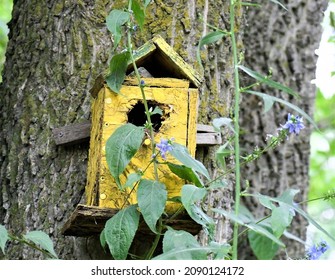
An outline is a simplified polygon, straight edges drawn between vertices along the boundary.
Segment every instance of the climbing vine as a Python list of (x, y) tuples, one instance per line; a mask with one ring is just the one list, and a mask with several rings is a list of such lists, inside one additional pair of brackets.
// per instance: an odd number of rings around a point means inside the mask
[[(282, 239), (295, 216), (301, 215), (322, 232), (333, 239), (318, 223), (298, 206), (303, 203), (294, 200), (299, 190), (289, 189), (277, 197), (249, 193), (249, 189), (241, 190), (240, 183), (240, 167), (258, 159), (269, 150), (280, 148), (279, 145), (291, 137), (299, 137), (299, 132), (305, 128), (304, 119), (316, 126), (311, 117), (298, 107), (287, 101), (253, 89), (256, 85), (265, 84), (299, 99), (299, 94), (273, 80), (270, 73), (266, 75), (256, 72), (243, 65), (243, 55), (236, 43), (235, 13), (240, 12), (243, 5), (254, 6), (258, 5), (235, 0), (230, 0), (230, 25), (227, 31), (212, 26), (213, 31), (204, 36), (199, 42), (197, 56), (200, 64), (202, 47), (229, 37), (231, 43), (234, 76), (235, 102), (232, 118), (222, 117), (213, 120), (213, 125), (218, 132), (224, 127), (229, 129), (233, 136), (218, 149), (229, 150), (229, 155), (234, 154), (234, 169), (223, 169), (220, 176), (212, 178), (205, 166), (191, 155), (186, 147), (175, 141), (174, 136), (156, 142), (152, 117), (163, 113), (159, 107), (149, 107), (147, 99), (146, 90), (148, 86), (138, 70), (136, 62), (136, 53), (132, 39), (135, 32), (141, 32), (144, 26), (146, 10), (151, 1), (128, 0), (128, 7), (111, 11), (106, 20), (108, 29), (112, 35), (114, 44), (112, 49), (113, 55), (110, 61), (109, 73), (105, 78), (108, 87), (116, 94), (120, 94), (128, 66), (132, 65), (138, 86), (140, 90), (146, 118), (145, 124), (139, 126), (129, 123), (122, 125), (115, 130), (106, 143), (106, 158), (109, 170), (120, 190), (128, 189), (130, 193), (136, 193), (137, 204), (125, 203), (118, 213), (108, 220), (100, 236), (100, 242), (104, 248), (108, 248), (113, 257), (120, 260), (129, 258), (144, 259), (238, 259), (237, 248), (241, 238), (248, 238), (251, 248), (259, 259), (272, 259), (280, 248), (285, 249), (285, 244)], [(252, 94), (262, 99), (264, 103), (264, 111), (270, 110), (276, 101), (288, 107), (287, 119), (271, 134), (265, 135), (267, 142), (266, 147), (255, 147), (252, 153), (244, 155), (240, 152), (239, 125), (240, 99), (241, 94)], [(233, 222), (233, 238), (224, 243), (215, 242), (215, 221), (208, 213), (205, 202), (210, 191), (216, 188), (224, 188), (226, 184), (216, 184), (217, 180), (226, 179), (230, 173), (234, 173), (235, 204), (233, 213), (219, 208), (208, 209)], [(20, 238), (9, 234), (5, 227), (0, 226), (0, 247), (4, 255), (6, 243), (10, 240), (14, 240), (41, 251), (49, 258), (58, 258), (49, 239), (41, 232), (31, 232)], [(200, 244), (194, 235), (184, 230), (176, 230), (166, 222), (174, 219), (181, 212), (186, 212), (193, 221), (200, 225), (209, 238), (205, 246)], [(153, 169), (148, 168), (128, 175), (126, 183), (121, 182), (120, 177), (143, 144), (145, 137), (149, 138), (151, 159), (147, 166), (153, 165)], [(155, 237), (151, 246), (144, 255), (132, 255), (129, 251), (142, 218)], [(168, 197), (166, 186), (159, 178), (159, 165), (167, 165), (171, 172), (185, 181), (178, 197)], [(242, 196), (252, 196), (268, 209), (270, 214), (258, 220), (240, 203)], [(322, 241), (308, 249), (302, 259), (318, 259), (329, 247), (326, 242)], [(166, 206), (170, 202), (177, 203), (179, 207), (174, 214), (167, 217), (165, 212)], [(256, 81), (252, 84), (241, 86), (241, 75), (248, 75)], [(312, 200), (334, 200), (334, 190)], [(124, 35), (126, 42), (123, 51), (117, 53)], [(157, 255), (155, 250), (162, 241), (162, 253)], [(146, 177), (147, 170), (153, 170), (152, 180)], [(285, 9), (279, 1), (270, 0)], [(220, 161), (224, 162), (224, 153)]]

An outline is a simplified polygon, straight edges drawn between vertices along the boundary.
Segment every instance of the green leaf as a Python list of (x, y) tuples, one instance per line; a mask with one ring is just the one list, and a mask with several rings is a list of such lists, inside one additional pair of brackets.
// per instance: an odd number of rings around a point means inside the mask
[(242, 219), (244, 223), (256, 222), (256, 221), (253, 215), (247, 207), (242, 203), (241, 202), (239, 209), (239, 215)]
[(273, 106), (274, 105), (274, 101), (273, 98), (270, 98), (272, 97), (267, 95), (263, 97), (264, 106), (264, 110), (263, 113), (265, 113), (269, 111)]
[(253, 231), (248, 231), (248, 238), (250, 246), (256, 256), (259, 260), (272, 260), (276, 254), (279, 248), (278, 244), (277, 244), (270, 239), (266, 237), (265, 236)]
[(136, 204), (129, 207), (121, 210), (114, 216), (107, 221), (104, 228), (106, 241), (113, 257), (118, 260), (125, 260), (127, 256), (128, 252), (133, 240), (138, 227), (140, 214), (136, 208)]
[(283, 194), (278, 197), (281, 200), (286, 203), (279, 203), (279, 208), (275, 205), (269, 196), (259, 196), (259, 200), (262, 205), (272, 210), (271, 217), (270, 216), (271, 229), (275, 236), (279, 238), (283, 234), (287, 227), (291, 224), (294, 214), (292, 207), (289, 207), (288, 204), (293, 204), (294, 197), (300, 190), (288, 189)]
[(51, 254), (54, 258), (58, 258), (57, 255), (54, 250), (53, 243), (49, 236), (45, 233), (41, 231), (31, 231), (24, 235), (24, 238), (30, 241), (39, 246), (44, 250)]
[(207, 188), (208, 189), (213, 190), (218, 189), (227, 188), (228, 186), (229, 181), (225, 179), (216, 179), (215, 181), (211, 182)]
[[(309, 215), (304, 211), (300, 209), (298, 205), (292, 201), (290, 201), (292, 195), (296, 192), (298, 192), (298, 190), (290, 190), (286, 192), (281, 197), (275, 198), (274, 198), (267, 196), (266, 197), (270, 200), (277, 203), (282, 203), (287, 205), (292, 208), (298, 213), (308, 220), (309, 222), (335, 242), (335, 238), (329, 233), (321, 226)], [(257, 198), (264, 197), (264, 195), (258, 194), (248, 194), (248, 196), (252, 196)]]
[(145, 8), (150, 4), (151, 0), (143, 0), (144, 4), (144, 8)]
[(275, 206), (267, 196), (262, 196), (258, 198), (260, 199), (259, 200), (260, 204), (267, 208), (271, 210), (275, 208)]
[(128, 67), (128, 62), (130, 58), (130, 53), (128, 51), (118, 54), (114, 55), (111, 60), (110, 65), (110, 73), (106, 78), (106, 80), (107, 84), (112, 91), (119, 94), (126, 75), (127, 65)]
[(200, 54), (201, 49), (204, 45), (208, 45), (209, 44), (214, 43), (223, 38), (223, 37), (227, 34), (221, 31), (214, 31), (207, 34), (203, 37), (201, 39), (198, 45), (197, 54), (197, 59), (200, 66), (203, 67), (202, 64)]
[(103, 249), (105, 250), (105, 248), (107, 244), (105, 233), (105, 229), (104, 228), (100, 234), (100, 236), (99, 240), (100, 238), (100, 243)]
[(174, 254), (169, 257), (170, 260), (203, 260), (207, 258), (207, 254), (203, 250), (201, 251), (195, 250), (197, 251), (180, 251), (180, 249), (200, 248), (200, 244), (199, 244), (194, 236), (189, 233), (185, 231), (179, 230), (174, 230), (170, 227), (165, 234), (163, 240), (163, 252), (166, 253), (172, 251), (172, 252), (177, 249), (179, 252), (179, 254)]
[(145, 19), (145, 13), (143, 8), (142, 10), (141, 4), (136, 0), (132, 0), (132, 4), (131, 8), (133, 12), (134, 16), (134, 17), (140, 28), (142, 31), (144, 23)]
[(150, 112), (150, 115), (155, 115), (156, 114), (163, 115), (163, 113), (162, 109), (160, 109), (157, 105), (157, 108), (156, 106), (152, 112)]
[(191, 185), (185, 185), (182, 187), (181, 194), (181, 200), (184, 207), (187, 212), (191, 218), (199, 224), (207, 228), (212, 228), (214, 224), (214, 220), (207, 215), (203, 212), (203, 211), (196, 203), (200, 201), (206, 196), (207, 192), (207, 190), (203, 188), (199, 188), (195, 186)]
[(229, 256), (229, 254), (231, 247), (229, 244), (221, 244), (217, 242), (213, 241), (212, 240), (209, 244), (209, 245), (211, 248), (211, 253), (213, 253), (213, 260), (222, 260)]
[(244, 66), (240, 65), (237, 67), (240, 69), (250, 76), (258, 81), (267, 85), (271, 87), (285, 92), (297, 98), (299, 98), (299, 95), (294, 91), (292, 89), (285, 86), (266, 77)]
[(222, 259), (228, 255), (230, 248), (229, 244), (219, 244), (214, 242), (210, 242), (209, 246), (201, 246), (197, 241), (194, 236), (187, 232), (174, 230), (172, 228), (168, 228), (168, 231), (165, 233), (163, 241), (163, 254), (157, 256), (152, 260), (207, 260), (209, 254), (214, 254), (213, 259)]
[(136, 153), (142, 144), (142, 140), (144, 136), (144, 127), (138, 127), (132, 124), (125, 124), (116, 129), (112, 135), (108, 138), (106, 145), (106, 158), (109, 169), (120, 189), (121, 187), (119, 176), (124, 170), (129, 163), (132, 158)]
[(271, 218), (270, 217), (271, 227), (273, 232), (275, 236), (279, 238), (284, 232), (289, 225), (291, 224), (293, 217), (293, 213), (292, 208), (287, 206), (288, 205), (280, 205), (279, 207), (275, 207), (272, 211)]
[[(222, 249), (219, 250), (216, 246), (203, 246), (201, 247), (196, 247), (186, 248), (184, 247), (172, 250), (157, 256), (152, 259), (153, 260), (208, 260), (207, 255), (210, 255), (211, 253), (216, 254), (221, 254)], [(229, 251), (228, 245), (225, 246), (227, 247), (226, 251)], [(206, 255), (206, 257), (202, 258), (201, 257)], [(228, 253), (225, 255), (228, 256)]]
[(284, 231), (284, 234), (283, 234), (286, 238), (291, 239), (300, 243), (306, 246), (306, 242), (297, 236), (293, 234), (288, 232), (289, 231)]
[(185, 247), (199, 247), (200, 245), (197, 241), (195, 237), (191, 234), (185, 231), (181, 230), (174, 230), (173, 228), (169, 227), (164, 236), (163, 243), (163, 252), (167, 252), (172, 250), (176, 248)]
[[(335, 43), (335, 36), (331, 36), (329, 37), (327, 42), (330, 43)], [(331, 77), (333, 76), (332, 74)]]
[(295, 105), (282, 99), (263, 93), (254, 91), (247, 90), (243, 92), (245, 92), (251, 94), (256, 95), (260, 97), (264, 100), (264, 98), (268, 99), (272, 99), (274, 102), (278, 102), (285, 105), (298, 113), (303, 117), (309, 121), (317, 130), (319, 130), (316, 123), (314, 122), (312, 118), (301, 109)]
[(122, 32), (121, 28), (124, 24), (130, 20), (130, 16), (129, 12), (127, 12), (119, 10), (112, 10), (106, 19), (106, 22), (108, 30), (112, 33), (114, 41), (114, 48), (115, 50), (120, 41), (122, 36), (121, 32)]
[(234, 129), (233, 124), (233, 120), (229, 118), (222, 117), (220, 118), (215, 118), (213, 121), (213, 126), (216, 131), (219, 132), (221, 131), (221, 127), (224, 126), (228, 127), (235, 135), (237, 135)]
[(3, 225), (0, 225), (0, 247), (4, 255), (5, 253), (5, 246), (7, 242), (9, 239), (8, 233), (6, 229)]
[(182, 187), (181, 195), (181, 199), (184, 206), (187, 211), (188, 207), (195, 203), (200, 201), (206, 196), (207, 192), (208, 191), (204, 188), (200, 188), (192, 185), (187, 184)]
[(335, 13), (332, 11), (330, 11), (329, 16), (330, 22), (329, 22), (331, 27), (335, 28)]
[(188, 167), (203, 175), (208, 179), (210, 179), (208, 171), (202, 163), (192, 157), (189, 153), (186, 147), (177, 143), (172, 143), (173, 148), (171, 152), (170, 150), (170, 154), (178, 160), (183, 164)]
[(249, 229), (258, 233), (262, 235), (267, 237), (276, 243), (280, 246), (285, 247), (285, 244), (270, 232), (263, 227), (257, 224), (252, 222), (248, 223), (245, 223), (242, 218), (241, 218), (237, 216), (233, 213), (228, 212), (222, 209), (212, 209), (212, 211), (223, 215), (227, 218), (240, 225), (249, 228)]
[(282, 3), (277, 0), (269, 0), (272, 2), (279, 5), (280, 6), (287, 11), (289, 10), (282, 4)]
[[(233, 148), (231, 146), (229, 141), (228, 141), (222, 145), (217, 149), (215, 154), (216, 156), (216, 160), (220, 163), (222, 168), (225, 170), (226, 168), (226, 162), (225, 158), (228, 156), (231, 156), (234, 152)], [(227, 148), (228, 147), (230, 148)]]
[(278, 198), (278, 199), (287, 204), (289, 204), (289, 205), (294, 203), (294, 197), (301, 191), (297, 189), (286, 189)]
[(123, 189), (129, 187), (129, 188), (133, 188), (134, 184), (140, 180), (142, 176), (142, 174), (140, 173), (132, 173), (127, 176), (127, 180), (125, 184), (123, 185)]
[(196, 186), (200, 188), (203, 187), (203, 184), (197, 173), (194, 172), (192, 168), (187, 167), (183, 165), (179, 165), (169, 162), (167, 162), (169, 169), (175, 174), (179, 177), (189, 182), (191, 182), (195, 184)]
[(167, 199), (167, 193), (165, 185), (159, 182), (150, 180), (142, 179), (139, 184), (137, 191), (137, 198), (139, 207), (144, 219), (146, 223), (153, 232), (157, 234), (156, 228), (156, 224), (160, 216), (163, 214)]

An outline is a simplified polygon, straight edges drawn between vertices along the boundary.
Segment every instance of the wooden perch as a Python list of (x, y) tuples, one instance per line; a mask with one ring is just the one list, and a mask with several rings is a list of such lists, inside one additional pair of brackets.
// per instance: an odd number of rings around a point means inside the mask
[[(64, 225), (61, 231), (62, 235), (81, 236), (88, 236), (98, 234), (102, 231), (107, 220), (115, 215), (119, 210), (115, 209), (107, 208), (102, 208), (95, 206), (90, 206), (79, 204), (74, 211), (71, 216), (68, 220)], [(182, 229), (187, 231), (193, 234), (197, 234), (201, 230), (201, 226), (195, 222), (185, 213), (181, 213), (175, 218), (170, 220), (166, 217), (165, 221), (168, 225), (176, 229)], [(140, 222), (140, 226), (138, 231), (143, 234), (152, 234), (149, 229), (144, 222)]]
[[(53, 129), (52, 133), (55, 141), (56, 145), (72, 145), (80, 143), (89, 142), (90, 137), (91, 123), (90, 121), (86, 121), (78, 124), (74, 124), (58, 128)], [(222, 144), (222, 141), (220, 133), (214, 131), (213, 127), (209, 125), (197, 124), (197, 128), (196, 145), (213, 145)]]
[(71, 145), (85, 142), (89, 142), (91, 126), (91, 121), (81, 122), (83, 123), (69, 125), (62, 127), (53, 129), (52, 133), (55, 141), (56, 145)]

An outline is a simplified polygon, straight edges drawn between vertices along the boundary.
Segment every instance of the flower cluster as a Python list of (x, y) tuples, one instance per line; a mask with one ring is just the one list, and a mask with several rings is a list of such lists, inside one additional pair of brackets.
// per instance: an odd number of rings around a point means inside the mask
[(171, 141), (172, 143), (173, 139), (168, 140), (166, 139), (161, 139), (161, 141), (157, 144), (156, 145), (157, 149), (159, 149), (161, 156), (165, 161), (166, 159), (166, 153), (172, 151), (173, 147), (171, 144)]
[(298, 135), (303, 128), (305, 128), (302, 117), (298, 116), (295, 116), (289, 113), (288, 116), (287, 122), (283, 125), (282, 124), (280, 129), (288, 130), (289, 134), (295, 133), (294, 134)]
[(280, 125), (281, 127), (277, 129), (277, 135), (267, 134), (266, 139), (266, 141), (270, 141), (269, 146), (273, 148), (277, 147), (280, 143), (286, 139), (288, 139), (288, 136), (293, 133), (294, 134), (298, 135), (302, 129), (306, 128), (305, 127), (303, 123), (303, 118), (299, 116), (295, 116), (289, 113), (288, 116), (286, 123), (284, 125)]
[(323, 254), (330, 248), (326, 241), (321, 241), (318, 245), (314, 245), (308, 249), (308, 250), (306, 254), (306, 259), (311, 260), (318, 260), (322, 255)]

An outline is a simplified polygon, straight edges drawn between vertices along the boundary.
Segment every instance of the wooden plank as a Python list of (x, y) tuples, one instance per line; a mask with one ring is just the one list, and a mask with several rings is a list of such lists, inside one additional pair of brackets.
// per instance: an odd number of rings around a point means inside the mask
[[(146, 87), (154, 87), (173, 88), (189, 88), (190, 81), (186, 80), (173, 78), (142, 78), (142, 79), (145, 83)], [(124, 82), (123, 85), (138, 86), (138, 80), (135, 78), (127, 77)]]
[(217, 133), (214, 129), (214, 127), (210, 125), (198, 124), (197, 125), (197, 132), (202, 132)]
[(88, 142), (90, 137), (91, 123), (90, 121), (86, 121), (81, 123), (68, 125), (63, 127), (53, 129), (52, 133), (55, 141), (56, 145), (71, 145), (79, 143)]
[(198, 146), (205, 145), (217, 145), (222, 144), (222, 139), (220, 134), (216, 133), (197, 133), (197, 144)]
[[(95, 206), (88, 206), (79, 203), (70, 217), (64, 225), (61, 231), (62, 235), (75, 236), (89, 236), (99, 234), (101, 233), (107, 220), (115, 215), (119, 210), (117, 209), (106, 208), (102, 208)], [(170, 220), (167, 218), (163, 221), (168, 225), (172, 227), (177, 230), (185, 230), (193, 234), (197, 234), (201, 230), (201, 226), (193, 221), (186, 213), (183, 213)], [(151, 230), (146, 226), (145, 222), (141, 222), (140, 227), (138, 231), (142, 234), (152, 234)]]
[(201, 146), (202, 145), (218, 145), (222, 144), (222, 140), (221, 135), (220, 133), (215, 131), (212, 125), (197, 124), (197, 145)]
[(115, 209), (100, 208), (95, 206), (89, 206), (78, 204), (76, 208), (70, 217), (64, 225), (61, 231), (62, 235), (86, 236), (97, 234), (101, 232), (106, 221), (113, 216), (119, 211)]
[[(87, 121), (79, 124), (74, 124), (58, 128), (53, 129), (53, 135), (56, 145), (73, 145), (79, 143), (88, 142), (90, 138), (91, 122)], [(222, 144), (222, 141), (220, 133), (214, 131), (213, 127), (209, 125), (197, 124), (197, 128), (196, 145), (215, 145)]]
[[(154, 45), (152, 40), (150, 40), (136, 50), (134, 56), (135, 61), (138, 68), (142, 66), (145, 62), (147, 60), (151, 57), (156, 50), (156, 46)], [(134, 70), (132, 62), (129, 62), (127, 69), (127, 74), (131, 73)]]
[[(147, 42), (142, 46), (135, 51), (135, 55), (134, 57), (137, 67), (141, 67), (142, 66), (148, 70), (155, 78), (157, 73), (157, 77), (171, 77), (185, 79), (189, 79), (193, 87), (199, 88), (202, 82), (203, 78), (201, 75), (188, 64), (184, 60), (160, 35), (156, 35), (156, 36)], [(130, 62), (127, 69), (127, 74), (130, 74), (133, 70), (133, 66), (131, 62)], [(167, 76), (168, 72), (172, 76)]]
[(163, 63), (167, 67), (173, 69), (173, 71), (177, 76), (177, 77), (181, 76), (181, 77), (189, 79), (196, 88), (200, 88), (203, 78), (198, 72), (187, 63), (183, 59), (160, 35), (156, 35), (152, 40), (153, 42), (159, 50), (159, 61)]

